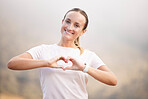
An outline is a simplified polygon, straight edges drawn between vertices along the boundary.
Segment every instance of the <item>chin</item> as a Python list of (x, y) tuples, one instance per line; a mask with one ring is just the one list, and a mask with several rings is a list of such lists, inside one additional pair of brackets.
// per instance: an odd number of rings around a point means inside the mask
[(64, 36), (63, 37), (64, 40), (69, 40), (69, 41), (74, 39), (69, 36), (66, 35)]

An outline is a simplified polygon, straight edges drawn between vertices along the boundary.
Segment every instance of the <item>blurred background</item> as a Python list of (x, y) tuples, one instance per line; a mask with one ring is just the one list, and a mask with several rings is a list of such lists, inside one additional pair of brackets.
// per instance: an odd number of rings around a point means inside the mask
[(112, 71), (117, 75), (118, 79), (118, 86), (109, 86), (104, 84), (97, 81), (90, 76), (87, 87), (89, 96), (89, 99), (148, 99), (148, 77), (147, 79), (148, 71), (148, 5), (148, 0), (0, 0), (0, 99), (42, 99), (42, 93), (40, 87), (39, 76), (39, 69), (30, 70), (24, 71), (15, 71), (7, 69), (7, 64), (9, 59), (26, 51), (33, 47), (37, 46), (41, 44), (53, 44), (59, 42), (61, 36), (60, 31), (62, 20), (66, 12), (74, 7), (78, 7), (86, 11), (89, 17), (89, 24), (87, 32), (81, 37), (81, 46), (85, 48), (95, 52)]

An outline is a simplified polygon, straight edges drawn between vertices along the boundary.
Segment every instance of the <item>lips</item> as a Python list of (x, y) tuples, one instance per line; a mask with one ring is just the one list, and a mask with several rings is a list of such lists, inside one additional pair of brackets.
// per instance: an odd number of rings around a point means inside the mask
[(71, 33), (66, 30), (67, 29), (64, 29), (65, 33), (72, 35), (74, 35), (74, 33)]

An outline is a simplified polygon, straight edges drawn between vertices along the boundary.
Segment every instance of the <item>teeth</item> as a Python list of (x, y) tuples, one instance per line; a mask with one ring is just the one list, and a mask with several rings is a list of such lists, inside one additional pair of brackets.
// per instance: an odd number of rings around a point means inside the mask
[(73, 34), (71, 33), (70, 33), (66, 31), (68, 34)]
[(75, 33), (71, 33), (69, 32), (65, 29), (64, 29), (66, 33), (71, 34), (69, 35), (73, 35)]

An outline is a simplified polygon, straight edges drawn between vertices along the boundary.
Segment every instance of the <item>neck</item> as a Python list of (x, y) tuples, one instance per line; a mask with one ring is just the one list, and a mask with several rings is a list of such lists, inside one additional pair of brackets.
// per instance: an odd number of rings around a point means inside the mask
[(77, 47), (74, 43), (74, 41), (69, 41), (61, 39), (59, 43), (57, 44), (60, 46), (66, 47), (77, 48)]

